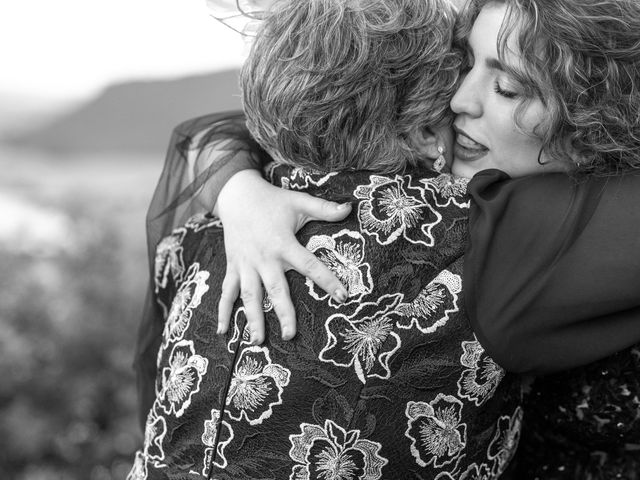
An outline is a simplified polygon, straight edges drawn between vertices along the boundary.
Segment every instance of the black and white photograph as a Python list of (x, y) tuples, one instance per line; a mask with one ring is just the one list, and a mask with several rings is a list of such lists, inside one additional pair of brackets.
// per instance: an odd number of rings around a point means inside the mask
[(640, 480), (640, 3), (636, 0), (145, 0), (124, 1), (38, 0), (0, 5), (0, 42), (4, 45), (0, 81), (0, 351), (0, 479), (29, 480)]

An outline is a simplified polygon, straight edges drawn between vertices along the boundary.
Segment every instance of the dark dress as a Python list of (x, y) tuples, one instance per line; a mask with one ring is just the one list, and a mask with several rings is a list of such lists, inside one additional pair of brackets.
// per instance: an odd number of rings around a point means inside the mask
[(138, 453), (129, 479), (181, 478), (250, 479), (340, 479), (344, 480), (407, 479), (496, 479), (504, 472), (517, 446), (521, 419), (519, 380), (507, 373), (486, 355), (471, 330), (465, 314), (461, 279), (468, 210), (467, 181), (428, 171), (386, 176), (367, 173), (314, 174), (286, 166), (275, 166), (268, 171), (273, 184), (355, 204), (352, 214), (341, 223), (310, 223), (298, 234), (301, 242), (331, 268), (349, 288), (350, 296), (344, 305), (335, 304), (328, 295), (296, 273), (287, 273), (300, 331), (293, 341), (281, 341), (277, 322), (267, 297), (264, 304), (268, 339), (261, 347), (248, 344), (243, 307), (236, 306), (229, 334), (216, 336), (216, 308), (225, 267), (223, 233), (217, 220), (204, 214), (193, 218), (159, 243), (155, 263), (156, 297), (166, 315), (157, 362), (156, 395), (146, 421), (145, 445)]
[(585, 367), (558, 374), (538, 378), (532, 385), (532, 389), (525, 401), (525, 421), (517, 457), (515, 478), (522, 479), (613, 480), (617, 479), (634, 480), (640, 479), (640, 348), (635, 347)]

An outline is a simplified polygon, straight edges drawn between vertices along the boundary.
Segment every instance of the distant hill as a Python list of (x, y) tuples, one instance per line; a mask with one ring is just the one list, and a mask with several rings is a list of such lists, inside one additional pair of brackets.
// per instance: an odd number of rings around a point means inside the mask
[(75, 109), (54, 119), (36, 130), (13, 138), (10, 143), (28, 146), (61, 153), (103, 152), (164, 153), (172, 127), (184, 120), (208, 113), (242, 108), (240, 104), (237, 70), (233, 70), (172, 80), (140, 81), (118, 84), (107, 88), (99, 96)]

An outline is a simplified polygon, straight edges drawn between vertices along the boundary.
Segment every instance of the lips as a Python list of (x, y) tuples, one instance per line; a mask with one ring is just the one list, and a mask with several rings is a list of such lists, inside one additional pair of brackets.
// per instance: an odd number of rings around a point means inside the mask
[(456, 134), (456, 141), (454, 145), (454, 158), (466, 161), (470, 161), (475, 160), (484, 156), (488, 153), (489, 149), (485, 146), (477, 142), (461, 129), (455, 126), (454, 127)]

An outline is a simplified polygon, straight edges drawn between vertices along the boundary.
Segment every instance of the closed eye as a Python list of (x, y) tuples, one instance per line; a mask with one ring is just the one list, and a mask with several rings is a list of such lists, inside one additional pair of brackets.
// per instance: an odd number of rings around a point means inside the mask
[(508, 99), (512, 99), (517, 97), (518, 93), (513, 91), (507, 90), (501, 87), (499, 83), (496, 81), (494, 85), (494, 92), (501, 96), (502, 96)]

